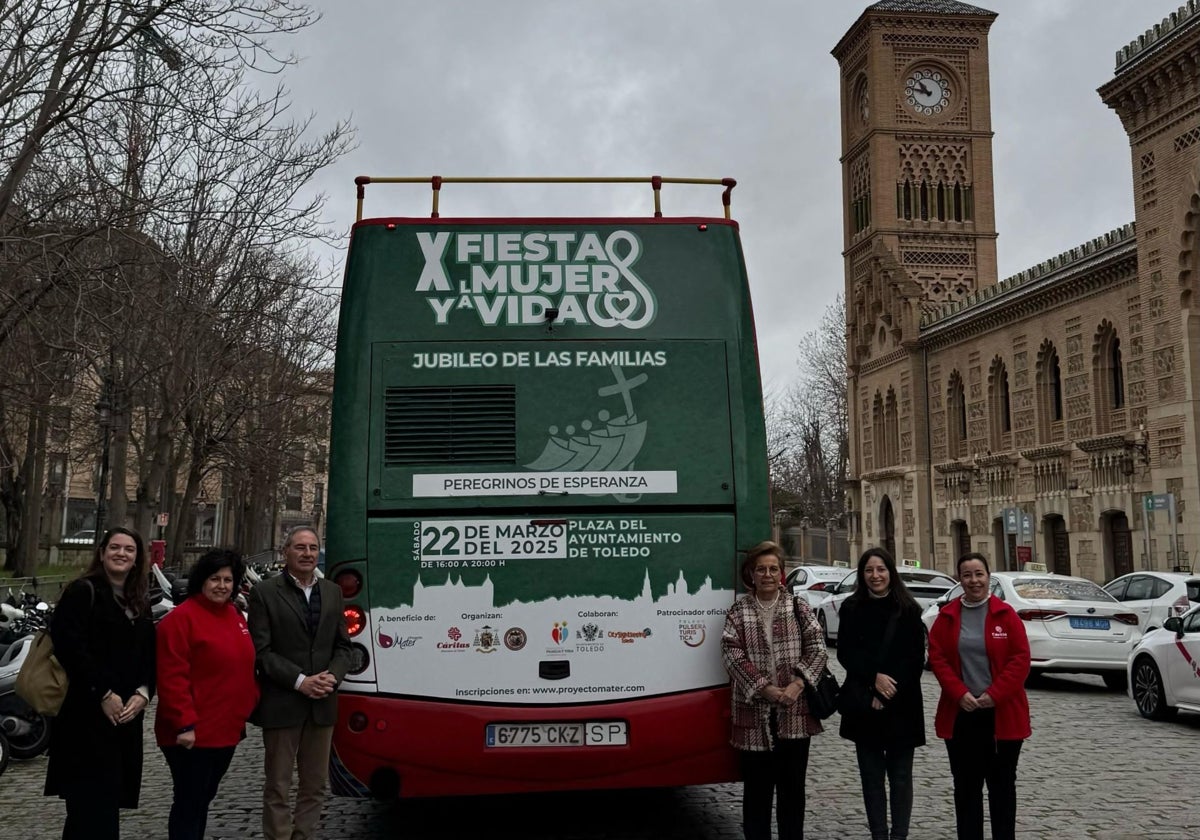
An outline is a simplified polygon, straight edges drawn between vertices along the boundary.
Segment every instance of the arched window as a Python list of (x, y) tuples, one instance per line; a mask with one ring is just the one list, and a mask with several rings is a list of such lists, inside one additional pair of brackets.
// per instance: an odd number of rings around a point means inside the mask
[(896, 395), (894, 389), (889, 387), (884, 409), (885, 417), (885, 444), (888, 454), (888, 465), (895, 465), (900, 463), (899, 437), (898, 426), (898, 409)]
[(873, 469), (879, 469), (887, 464), (886, 440), (884, 416), (884, 407), (882, 395), (877, 391), (874, 398), (872, 414)]
[(1118, 339), (1114, 334), (1109, 355), (1110, 367), (1109, 376), (1112, 399), (1111, 404), (1114, 409), (1124, 408), (1125, 402), (1123, 368), (1119, 337)]
[(1009, 379), (1006, 365), (998, 355), (993, 360), (989, 374), (989, 385), (988, 404), (990, 448), (997, 453), (1011, 448), (1011, 405)]
[(1113, 324), (1107, 320), (1102, 321), (1095, 335), (1093, 349), (1093, 380), (1094, 408), (1097, 432), (1102, 434), (1111, 431), (1113, 424), (1112, 412), (1125, 408), (1124, 372), (1120, 342)]
[(1058, 353), (1052, 341), (1046, 339), (1039, 350), (1037, 366), (1037, 404), (1039, 435), (1040, 442), (1045, 443), (1057, 442), (1063, 438), (1061, 423), (1063, 419), (1062, 384), (1061, 371)]
[(967, 430), (965, 396), (963, 382), (960, 373), (956, 370), (950, 376), (947, 394), (946, 407), (947, 452), (948, 458), (960, 458), (967, 456)]

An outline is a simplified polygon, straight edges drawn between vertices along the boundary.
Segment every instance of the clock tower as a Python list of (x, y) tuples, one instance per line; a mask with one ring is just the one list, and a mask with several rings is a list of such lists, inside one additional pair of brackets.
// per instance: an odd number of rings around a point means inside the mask
[(840, 65), (846, 285), (848, 311), (855, 296), (855, 287), (868, 275), (871, 256), (880, 244), (908, 277), (920, 285), (922, 311), (964, 298), (970, 292), (996, 282), (995, 231), (987, 35), (996, 13), (953, 0), (884, 0), (869, 6), (832, 51)]
[(987, 37), (997, 14), (956, 0), (883, 0), (867, 7), (832, 51), (840, 66), (845, 289), (851, 479), (847, 492), (852, 546), (877, 545), (891, 549), (897, 560), (928, 556), (932, 519), (927, 400), (940, 401), (941, 395), (928, 393), (920, 331), (921, 316), (997, 282)]

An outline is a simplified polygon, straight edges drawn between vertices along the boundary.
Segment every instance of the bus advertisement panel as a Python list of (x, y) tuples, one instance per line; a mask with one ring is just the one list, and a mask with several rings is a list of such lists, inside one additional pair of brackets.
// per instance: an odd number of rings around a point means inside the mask
[(735, 224), (722, 219), (387, 219), (360, 221), (353, 232), (342, 305), (335, 376), (328, 546), (330, 574), (343, 588), (358, 661), (342, 686), (335, 740), (333, 785), (339, 793), (414, 796), (702, 783), (732, 779), (737, 772), (729, 740), (729, 694), (719, 652), (723, 615), (737, 594), (738, 553), (769, 534), (762, 405), (745, 273)]

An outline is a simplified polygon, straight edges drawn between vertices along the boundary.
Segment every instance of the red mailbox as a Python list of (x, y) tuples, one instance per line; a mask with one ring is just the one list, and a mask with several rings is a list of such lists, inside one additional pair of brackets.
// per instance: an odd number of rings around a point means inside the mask
[(165, 561), (166, 544), (165, 540), (158, 539), (150, 541), (150, 558), (152, 563), (157, 566), (161, 567)]

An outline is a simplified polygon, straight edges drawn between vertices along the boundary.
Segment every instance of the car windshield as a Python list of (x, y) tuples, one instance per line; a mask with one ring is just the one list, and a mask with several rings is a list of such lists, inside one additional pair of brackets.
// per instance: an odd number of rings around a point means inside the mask
[(1018, 597), (1027, 600), (1061, 600), (1117, 602), (1112, 596), (1095, 583), (1086, 580), (1047, 578), (1027, 578), (1013, 581), (1013, 588)]
[(900, 578), (909, 584), (931, 584), (937, 586), (954, 586), (956, 582), (951, 578), (947, 576), (935, 573), (900, 570)]

